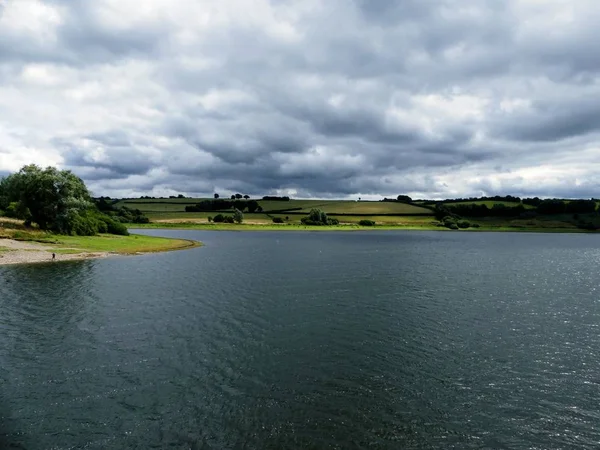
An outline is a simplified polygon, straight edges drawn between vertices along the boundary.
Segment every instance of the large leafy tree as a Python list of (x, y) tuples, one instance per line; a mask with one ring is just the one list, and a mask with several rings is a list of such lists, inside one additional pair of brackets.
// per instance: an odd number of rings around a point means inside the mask
[(18, 172), (9, 176), (3, 181), (2, 186), (4, 191), (2, 197), (11, 202), (19, 202), (20, 207), (29, 210), (31, 221), (37, 223), (41, 229), (51, 230), (57, 232), (69, 232), (69, 224), (79, 215), (93, 207), (92, 199), (87, 188), (82, 180), (70, 171), (66, 170), (59, 170), (53, 167), (41, 168), (33, 164), (25, 166)]
[[(41, 229), (66, 234), (92, 234), (115, 226), (114, 221), (98, 211), (93, 202), (89, 192), (83, 181), (69, 170), (59, 170), (53, 167), (41, 168), (33, 164), (25, 166), (18, 172), (8, 176), (0, 181), (0, 209), (6, 210), (10, 207), (28, 221), (36, 223)], [(126, 230), (117, 230), (120, 234), (125, 234)]]

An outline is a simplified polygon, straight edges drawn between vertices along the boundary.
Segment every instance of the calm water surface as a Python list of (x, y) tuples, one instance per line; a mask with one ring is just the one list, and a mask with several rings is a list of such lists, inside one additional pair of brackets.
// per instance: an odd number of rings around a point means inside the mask
[(600, 236), (439, 232), (253, 233), (152, 230), (143, 233), (200, 239), (205, 247), (178, 252), (82, 262), (0, 268), (0, 448), (52, 449), (161, 448), (269, 449), (300, 448), (477, 448), (504, 449), (600, 448)]

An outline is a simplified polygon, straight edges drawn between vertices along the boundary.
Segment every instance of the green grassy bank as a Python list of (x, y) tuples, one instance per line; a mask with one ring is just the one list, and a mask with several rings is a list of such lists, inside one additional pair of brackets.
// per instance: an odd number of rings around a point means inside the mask
[(2, 247), (2, 238), (13, 239), (18, 241), (39, 243), (47, 247), (49, 252), (54, 252), (60, 254), (74, 254), (88, 252), (102, 252), (118, 254), (134, 254), (170, 251), (198, 247), (201, 243), (190, 240), (148, 236), (133, 234), (126, 236), (121, 236), (106, 234), (102, 234), (95, 236), (72, 236), (58, 235), (41, 231), (33, 228), (28, 228), (16, 221), (10, 219), (0, 218), (0, 247)]

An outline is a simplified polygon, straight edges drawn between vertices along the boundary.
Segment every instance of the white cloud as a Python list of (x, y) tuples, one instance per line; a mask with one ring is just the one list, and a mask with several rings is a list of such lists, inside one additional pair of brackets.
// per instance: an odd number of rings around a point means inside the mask
[(300, 195), (370, 197), (407, 192), (420, 197), (493, 193), (550, 195), (554, 192), (600, 197), (597, 162), (600, 106), (594, 101), (600, 94), (600, 59), (594, 50), (600, 35), (596, 25), (600, 9), (593, 0), (488, 2), (448, 0), (425, 6), (421, 1), (389, 2), (361, 1), (237, 0), (219, 3), (210, 0), (168, 1), (97, 0), (93, 2), (7, 0), (0, 7), (0, 171), (15, 170), (27, 163), (58, 164), (82, 175), (96, 192), (119, 195), (182, 191), (208, 195), (215, 189), (261, 194), (292, 191)]

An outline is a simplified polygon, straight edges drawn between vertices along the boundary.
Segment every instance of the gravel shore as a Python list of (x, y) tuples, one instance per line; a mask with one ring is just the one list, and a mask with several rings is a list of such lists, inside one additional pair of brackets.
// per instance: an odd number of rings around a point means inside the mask
[[(0, 265), (39, 263), (53, 263), (52, 257), (53, 248), (46, 245), (33, 242), (24, 242), (7, 239), (0, 239)], [(94, 258), (101, 258), (110, 255), (106, 252), (82, 252), (80, 253), (66, 254), (56, 253), (56, 257), (54, 262), (58, 261), (79, 260)]]

